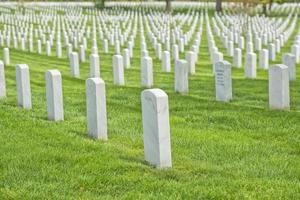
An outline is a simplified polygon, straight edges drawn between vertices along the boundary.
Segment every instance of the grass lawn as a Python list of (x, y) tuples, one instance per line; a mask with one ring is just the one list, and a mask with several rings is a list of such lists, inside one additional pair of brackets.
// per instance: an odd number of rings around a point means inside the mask
[[(105, 142), (88, 138), (86, 124), (85, 82), (89, 73), (89, 62), (80, 63), (80, 78), (72, 78), (70, 74), (69, 63), (65, 56), (61, 59), (56, 58), (54, 48), (51, 57), (46, 57), (44, 45), (42, 55), (10, 49), (11, 64), (6, 67), (7, 99), (0, 101), (0, 199), (179, 199), (300, 199), (300, 70), (297, 71), (297, 79), (290, 84), (291, 106), (290, 111), (272, 111), (268, 109), (268, 72), (259, 69), (256, 80), (244, 79), (244, 69), (233, 69), (233, 101), (229, 103), (215, 102), (214, 78), (211, 73), (206, 32), (206, 23), (204, 19), (201, 47), (195, 75), (189, 77), (189, 94), (181, 95), (174, 92), (174, 68), (172, 64), (172, 73), (161, 73), (161, 61), (156, 59), (150, 42), (148, 40), (148, 49), (154, 65), (154, 81), (155, 87), (163, 89), (169, 97), (172, 155), (173, 169), (158, 170), (144, 162), (140, 96), (142, 89), (140, 85), (140, 43), (139, 25), (131, 68), (125, 71), (125, 87), (113, 86), (112, 61), (113, 49), (110, 45), (110, 54), (103, 54), (102, 43), (98, 45), (101, 62), (101, 76), (106, 84), (108, 127), (109, 140)], [(45, 72), (50, 69), (57, 69), (61, 71), (63, 79), (65, 121), (56, 123), (47, 120), (45, 86)], [(16, 106), (15, 64), (26, 63), (30, 68), (33, 110), (24, 110)], [(298, 29), (297, 27), (282, 52), (290, 52), (290, 47)], [(219, 49), (226, 54), (219, 39), (215, 36)], [(281, 63), (281, 54), (277, 54), (277, 63)], [(87, 61), (89, 56), (91, 40), (88, 44)], [(232, 58), (224, 57), (232, 64)]]

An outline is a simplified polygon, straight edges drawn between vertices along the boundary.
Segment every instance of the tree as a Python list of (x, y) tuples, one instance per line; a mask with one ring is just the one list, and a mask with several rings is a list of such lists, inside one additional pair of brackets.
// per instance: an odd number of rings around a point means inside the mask
[(222, 12), (222, 0), (216, 0), (216, 11), (218, 12)]
[(171, 11), (171, 0), (166, 0), (166, 11), (169, 12)]
[(95, 6), (97, 8), (104, 8), (105, 6), (105, 0), (94, 0)]

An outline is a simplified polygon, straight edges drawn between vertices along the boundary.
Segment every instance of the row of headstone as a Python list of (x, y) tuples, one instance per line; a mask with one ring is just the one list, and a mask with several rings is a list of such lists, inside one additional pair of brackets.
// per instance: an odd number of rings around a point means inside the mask
[[(291, 80), (290, 71), (290, 67), (284, 64), (274, 64), (269, 69), (269, 107), (272, 109), (289, 109), (290, 107), (289, 81)], [(215, 64), (215, 85), (216, 99), (217, 101), (228, 102), (233, 99), (232, 92), (231, 64), (226, 61), (220, 61)], [(288, 56), (290, 55), (285, 55)]]
[[(142, 92), (141, 96), (142, 104), (143, 127), (144, 133), (144, 140), (145, 160), (158, 168), (172, 167), (171, 156), (170, 131), (169, 118), (168, 97), (166, 93), (159, 89), (149, 89)], [(104, 140), (108, 140), (107, 129), (106, 94), (104, 81), (101, 78), (97, 77), (95, 78), (90, 78), (86, 80), (86, 95), (87, 123), (88, 135), (92, 138)], [(49, 70), (45, 73), (46, 87), (46, 95), (48, 119), (54, 121), (64, 121), (64, 116), (62, 82), (61, 73), (57, 70)], [(27, 64), (16, 64), (16, 71), (17, 99), (19, 106), (25, 109), (32, 109), (31, 94), (29, 68)], [(0, 61), (0, 98), (2, 99), (6, 97), (4, 62)], [(116, 55), (116, 60), (120, 55)]]

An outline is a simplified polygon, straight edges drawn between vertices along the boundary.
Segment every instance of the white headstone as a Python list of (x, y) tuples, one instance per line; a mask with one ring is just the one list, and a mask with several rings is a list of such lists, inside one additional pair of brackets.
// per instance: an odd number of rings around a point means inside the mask
[(294, 56), (295, 56), (296, 62), (296, 63), (300, 63), (300, 46), (295, 44), (293, 46), (292, 44), (291, 51)]
[(85, 62), (86, 58), (85, 53), (85, 49), (83, 45), (80, 45), (79, 53), (80, 55), (80, 60), (81, 62)]
[(143, 91), (141, 95), (142, 107), (142, 115), (144, 135), (144, 146), (145, 160), (151, 164), (158, 168), (163, 168), (172, 167), (171, 150), (170, 132), (169, 115), (168, 97), (166, 93), (159, 89), (148, 89)]
[(168, 51), (164, 51), (162, 57), (162, 71), (165, 72), (169, 72), (171, 71), (170, 60), (170, 53)]
[(56, 56), (59, 58), (63, 57), (62, 56), (62, 50), (61, 43), (59, 42), (57, 42), (56, 47)]
[(50, 41), (47, 41), (46, 44), (46, 54), (47, 56), (51, 56), (51, 46)]
[(271, 109), (289, 109), (290, 105), (289, 88), (289, 74), (288, 67), (282, 64), (276, 64), (278, 65), (274, 65), (269, 68), (269, 105)]
[(17, 64), (16, 67), (16, 79), (17, 95), (18, 105), (26, 109), (32, 109), (31, 96), (30, 79), (29, 68), (27, 64)]
[(114, 55), (113, 58), (113, 72), (114, 80), (114, 84), (119, 85), (125, 85), (124, 74), (123, 57), (120, 55)]
[(152, 59), (149, 57), (144, 57), (142, 58), (141, 69), (141, 84), (144, 88), (145, 87), (151, 88), (153, 84), (153, 70)]
[(232, 86), (231, 69), (231, 65), (229, 62), (225, 61), (220, 61), (215, 64), (215, 78), (216, 96), (216, 100), (219, 101), (229, 102), (232, 98)]
[(239, 48), (235, 48), (234, 53), (234, 57), (233, 62), (234, 60), (233, 64), (235, 67), (240, 68), (242, 64), (242, 60), (241, 49)]
[(42, 44), (41, 40), (38, 40), (37, 43), (37, 53), (40, 54), (42, 53)]
[(229, 42), (228, 40), (227, 51), (228, 56), (232, 57), (234, 53), (234, 45), (233, 41), (230, 40)]
[(262, 69), (268, 69), (269, 65), (269, 54), (267, 49), (262, 49), (261, 51), (260, 49), (259, 58), (259, 67)]
[(189, 73), (193, 75), (194, 73), (195, 75), (195, 70), (196, 58), (195, 53), (192, 51), (188, 51), (187, 53), (186, 51), (186, 55), (185, 57), (188, 64), (188, 69)]
[(107, 134), (107, 123), (106, 106), (105, 85), (104, 81), (100, 78), (89, 78), (86, 82), (86, 97), (87, 115), (87, 119), (88, 133), (90, 137), (98, 139), (106, 140), (108, 139)]
[(212, 69), (214, 75), (215, 73), (215, 64), (220, 61), (223, 61), (223, 54), (220, 52), (216, 52), (213, 54), (213, 58)]
[(245, 68), (245, 77), (248, 78), (256, 78), (256, 59), (257, 61), (256, 55), (255, 53), (249, 52), (250, 53), (246, 53)]
[(0, 99), (6, 98), (6, 88), (5, 73), (5, 69), (4, 64), (1, 60), (0, 62)]
[(123, 52), (123, 58), (124, 66), (127, 70), (128, 69), (130, 68), (130, 53), (129, 49), (124, 49)]
[(91, 54), (90, 57), (90, 78), (93, 78), (100, 77), (100, 62), (98, 54)]
[(70, 62), (71, 74), (73, 77), (78, 77), (80, 76), (79, 61), (78, 54), (77, 52), (73, 52), (69, 54), (70, 58)]
[(260, 51), (262, 47), (262, 45), (261, 38), (257, 37), (255, 40), (255, 47), (257, 51)]
[(103, 49), (104, 53), (108, 53), (109, 50), (108, 45), (108, 41), (106, 38), (103, 42)]
[(4, 48), (3, 51), (3, 59), (4, 65), (9, 65), (10, 63), (10, 59), (9, 48)]
[(57, 70), (48, 70), (45, 75), (46, 83), (46, 92), (47, 106), (48, 118), (49, 120), (58, 121), (62, 121), (64, 120), (63, 99), (62, 86), (62, 82), (61, 73)]
[(177, 60), (175, 64), (175, 91), (181, 93), (188, 93), (188, 64), (186, 60)]
[(275, 61), (276, 57), (275, 45), (272, 43), (270, 43), (269, 46), (269, 60), (274, 61)]
[(289, 80), (295, 80), (296, 78), (296, 63), (295, 56), (293, 54), (287, 53), (282, 56), (282, 64), (283, 64), (288, 67), (289, 75)]
[(177, 62), (175, 61), (179, 59), (179, 56), (178, 45), (174, 44), (172, 47), (172, 55), (175, 62)]

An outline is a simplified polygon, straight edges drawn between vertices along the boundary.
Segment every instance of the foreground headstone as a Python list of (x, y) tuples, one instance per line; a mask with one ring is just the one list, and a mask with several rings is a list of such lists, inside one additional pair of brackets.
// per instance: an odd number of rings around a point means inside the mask
[(74, 77), (78, 77), (80, 76), (79, 61), (78, 54), (77, 52), (74, 52), (70, 53), (70, 61), (71, 75)]
[(296, 60), (294, 55), (289, 53), (287, 53), (282, 56), (282, 64), (286, 65), (288, 67), (289, 75), (289, 80), (295, 80), (296, 78)]
[(141, 95), (142, 107), (142, 114), (144, 138), (144, 146), (145, 160), (151, 164), (158, 168), (165, 168), (172, 167), (171, 150), (170, 134), (169, 113), (168, 97), (166, 93), (159, 89), (148, 89), (143, 91)]
[(100, 65), (99, 56), (96, 54), (91, 54), (90, 57), (90, 77), (93, 78), (100, 77)]
[(149, 57), (144, 57), (142, 58), (141, 69), (141, 85), (144, 87), (148, 87), (148, 88), (152, 87), (153, 83), (153, 68), (152, 59)]
[(290, 105), (289, 88), (289, 74), (288, 67), (282, 64), (276, 64), (278, 65), (274, 65), (269, 68), (269, 107), (272, 109), (289, 109)]
[(10, 63), (10, 61), (9, 48), (4, 48), (3, 51), (3, 59), (4, 65), (9, 65)]
[(49, 120), (58, 121), (63, 121), (64, 119), (63, 102), (62, 83), (61, 73), (57, 70), (50, 70), (48, 71), (47, 71), (45, 76), (46, 82), (46, 92), (47, 106), (48, 118)]
[(119, 85), (125, 85), (124, 76), (123, 58), (121, 55), (114, 55), (113, 58), (113, 72), (114, 80), (114, 84)]
[(232, 86), (231, 69), (231, 65), (229, 62), (225, 61), (220, 61), (215, 64), (215, 78), (216, 96), (216, 100), (219, 101), (227, 102), (231, 100), (232, 98)]
[(6, 89), (5, 74), (5, 69), (4, 64), (1, 60), (0, 63), (0, 99), (2, 99), (6, 98)]
[(16, 79), (17, 95), (18, 105), (25, 109), (32, 109), (31, 96), (30, 79), (29, 68), (27, 64), (17, 64), (16, 67)]
[(175, 64), (175, 91), (181, 93), (188, 93), (188, 65), (187, 61), (183, 60), (177, 60)]
[(107, 123), (106, 106), (105, 85), (104, 81), (100, 78), (89, 78), (86, 82), (86, 99), (87, 113), (87, 117), (88, 135), (93, 138), (99, 139), (106, 140), (108, 139), (107, 134)]

